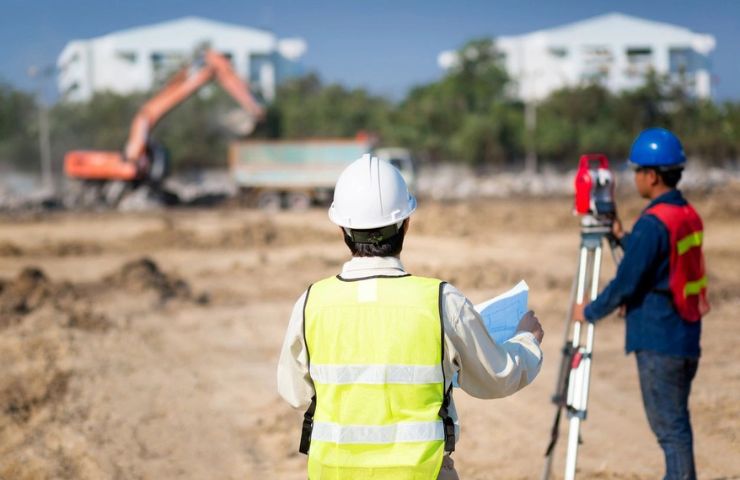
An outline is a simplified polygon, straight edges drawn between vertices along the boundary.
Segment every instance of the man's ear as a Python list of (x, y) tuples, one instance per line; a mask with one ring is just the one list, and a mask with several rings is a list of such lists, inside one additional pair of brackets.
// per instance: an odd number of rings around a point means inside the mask
[(662, 183), (662, 178), (657, 171), (657, 170), (652, 169), (648, 169), (646, 173), (647, 173), (650, 186), (656, 186)]
[(410, 221), (410, 217), (405, 219), (403, 224), (402, 227), (405, 236), (409, 228)]

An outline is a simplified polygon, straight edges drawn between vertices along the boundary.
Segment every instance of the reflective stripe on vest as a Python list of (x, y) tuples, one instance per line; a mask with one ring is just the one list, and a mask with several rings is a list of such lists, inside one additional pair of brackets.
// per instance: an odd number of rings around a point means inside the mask
[(684, 296), (686, 297), (690, 295), (699, 295), (703, 289), (705, 289), (707, 285), (707, 277), (705, 276), (699, 280), (691, 282), (687, 282), (684, 289)]
[(703, 232), (699, 231), (700, 232), (693, 232), (688, 235), (677, 241), (677, 249), (678, 255), (682, 255), (686, 253), (690, 248), (695, 247), (701, 247), (703, 239)]
[(417, 384), (440, 383), (444, 380), (440, 365), (321, 365), (311, 364), (310, 369), (310, 375), (314, 382), (329, 384), (353, 384), (357, 383), (368, 384)]
[(707, 298), (707, 281), (702, 250), (703, 236), (703, 224), (695, 210), (689, 204), (680, 206), (660, 202), (649, 209), (644, 213), (653, 215), (661, 221), (668, 231), (670, 243), (670, 261), (669, 284), (674, 304), (680, 316), (690, 322), (697, 321), (710, 310)]
[(444, 399), (443, 336), (440, 312), (440, 280), (404, 275), (400, 277), (381, 277), (347, 281), (332, 277), (311, 286), (304, 310), (304, 324), (311, 376), (317, 394), (307, 469), (311, 480), (324, 478), (379, 479), (433, 479), (438, 475), (444, 452), (444, 426), (439, 414)]
[(342, 444), (388, 444), (408, 442), (442, 441), (444, 437), (444, 429), (441, 421), (396, 423), (387, 425), (340, 425), (335, 423), (314, 421), (312, 440), (330, 442)]

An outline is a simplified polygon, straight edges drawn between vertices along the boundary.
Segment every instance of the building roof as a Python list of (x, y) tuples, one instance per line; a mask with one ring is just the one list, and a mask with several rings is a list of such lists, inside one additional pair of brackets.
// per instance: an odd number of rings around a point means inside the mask
[(653, 44), (657, 38), (663, 43), (674, 43), (678, 46), (684, 46), (689, 45), (699, 53), (706, 54), (714, 49), (716, 42), (712, 35), (695, 33), (686, 28), (662, 22), (653, 21), (619, 13), (613, 12), (552, 28), (539, 30), (522, 35), (501, 37), (502, 42), (517, 40), (532, 39), (539, 37), (551, 44), (558, 43), (591, 43), (598, 44), (600, 38), (608, 39), (623, 38), (623, 43), (636, 46)]
[(60, 57), (65, 58), (65, 50), (80, 43), (93, 42), (97, 44), (114, 44), (120, 48), (149, 48), (159, 50), (179, 50), (183, 48), (183, 39), (192, 42), (192, 48), (203, 42), (210, 41), (216, 43), (214, 47), (218, 48), (219, 44), (230, 45), (249, 45), (254, 50), (273, 51), (277, 45), (276, 35), (266, 30), (225, 23), (195, 16), (188, 16), (169, 21), (121, 30), (85, 40), (72, 40), (65, 47)]

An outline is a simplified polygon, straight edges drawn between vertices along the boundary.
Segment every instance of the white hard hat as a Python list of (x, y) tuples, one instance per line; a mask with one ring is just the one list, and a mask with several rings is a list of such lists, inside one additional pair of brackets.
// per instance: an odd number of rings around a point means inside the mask
[(329, 217), (333, 223), (346, 228), (355, 229), (374, 229), (401, 222), (412, 214), (416, 208), (416, 200), (409, 190), (399, 171), (389, 163), (366, 153), (347, 167), (340, 176), (335, 187), (333, 203), (329, 209)]

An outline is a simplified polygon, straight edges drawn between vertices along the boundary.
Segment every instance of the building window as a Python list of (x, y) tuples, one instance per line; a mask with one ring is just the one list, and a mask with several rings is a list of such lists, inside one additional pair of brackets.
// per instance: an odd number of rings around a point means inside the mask
[(116, 53), (116, 57), (125, 61), (132, 64), (136, 63), (137, 57), (137, 53), (133, 51), (117, 51)]
[(583, 47), (583, 64), (582, 79), (588, 81), (600, 81), (605, 79), (609, 76), (614, 59), (612, 52), (607, 46), (592, 45)]
[(265, 65), (268, 65), (272, 63), (271, 55), (265, 54), (251, 54), (249, 57), (249, 82), (254, 89), (260, 86), (262, 78), (262, 70)]
[(567, 48), (563, 47), (549, 47), (548, 49), (548, 53), (553, 57), (561, 59), (565, 58), (568, 56), (568, 52)]
[(155, 83), (160, 84), (169, 79), (169, 77), (182, 67), (186, 60), (185, 56), (181, 53), (177, 52), (155, 52), (151, 54), (151, 63), (153, 75)]
[(63, 99), (68, 99), (73, 96), (77, 94), (80, 90), (80, 86), (79, 82), (75, 81), (65, 88), (61, 93)]
[(693, 50), (686, 48), (671, 48), (669, 51), (669, 72), (673, 74), (694, 72), (698, 69), (699, 65), (698, 59)]
[(645, 75), (653, 66), (652, 59), (652, 49), (648, 47), (634, 47), (626, 49), (627, 63), (627, 69), (626, 74), (630, 77)]

